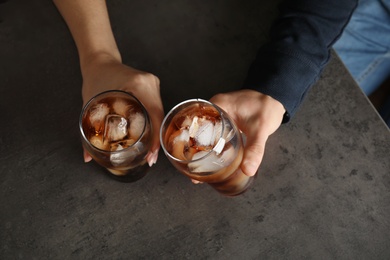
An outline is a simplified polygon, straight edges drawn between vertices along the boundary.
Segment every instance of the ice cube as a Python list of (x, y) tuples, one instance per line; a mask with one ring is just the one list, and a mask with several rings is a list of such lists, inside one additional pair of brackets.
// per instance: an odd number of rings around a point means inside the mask
[(214, 144), (214, 126), (213, 122), (204, 118), (199, 118), (195, 116), (189, 130), (190, 137), (194, 138), (199, 146), (210, 146)]
[[(233, 160), (235, 155), (235, 151), (233, 147), (229, 147), (229, 148), (225, 150), (222, 154), (218, 155), (214, 152), (212, 152), (208, 155), (209, 152), (205, 151), (201, 151), (197, 153), (193, 156), (192, 160), (194, 160), (201, 159), (199, 161), (192, 162), (188, 164), (189, 170), (194, 173), (199, 173), (214, 172), (219, 170), (229, 165)], [(203, 156), (207, 155), (206, 157), (202, 159), (199, 158), (205, 157)]]
[(127, 117), (130, 113), (132, 109), (132, 105), (125, 101), (126, 100), (120, 99), (116, 99), (114, 103), (112, 105), (113, 109), (115, 112), (117, 114), (124, 117)]
[(192, 122), (192, 118), (187, 115), (183, 115), (185, 114), (179, 112), (179, 114), (178, 114), (172, 119), (172, 123), (179, 129), (184, 128), (189, 128)]
[(130, 123), (130, 130), (129, 128), (130, 136), (131, 138), (137, 140), (141, 135), (144, 129), (145, 125), (145, 120), (144, 116), (140, 113), (135, 113), (131, 115), (129, 119)]
[(190, 117), (188, 116), (187, 115), (181, 125), (181, 128), (189, 128), (192, 123), (192, 121)]
[(123, 146), (125, 148), (126, 148), (134, 144), (136, 140), (130, 139), (126, 140), (122, 143), (124, 143)]
[(133, 146), (128, 148), (127, 149), (120, 144), (116, 144), (118, 145), (112, 148), (114, 152), (110, 156), (110, 160), (113, 166), (120, 166), (125, 163), (127, 164), (135, 159), (135, 158), (143, 149), (143, 145), (140, 141)]
[(98, 136), (94, 136), (90, 138), (89, 142), (94, 146), (99, 149), (103, 150), (107, 150), (108, 148), (108, 142), (103, 142), (102, 138)]
[(214, 130), (213, 137), (214, 143), (217, 143), (219, 140), (221, 136), (222, 130), (222, 123), (221, 121), (217, 121), (214, 126)]
[(105, 118), (108, 114), (109, 112), (109, 108), (107, 104), (105, 103), (99, 103), (97, 104), (91, 108), (90, 113), (89, 119), (91, 123), (95, 128), (99, 128), (101, 123), (103, 123)]
[(187, 143), (182, 141), (177, 141), (179, 142), (175, 142), (175, 143), (172, 147), (171, 155), (175, 158), (183, 161), (187, 160), (186, 156), (184, 154), (185, 148), (187, 145)]
[(224, 123), (224, 132), (222, 136), (221, 136), (222, 128), (222, 121), (218, 121), (215, 123), (214, 132), (214, 142), (215, 144), (219, 142), (220, 138), (222, 137), (225, 141), (226, 143), (230, 141), (234, 136), (235, 132), (233, 128), (229, 122), (225, 120)]
[(174, 157), (181, 160), (187, 160), (186, 156), (184, 154), (188, 147), (188, 144), (190, 139), (189, 135), (189, 131), (185, 129), (179, 129), (171, 134), (168, 142), (170, 154)]
[(126, 139), (128, 140), (123, 140), (116, 142), (111, 143), (110, 146), (110, 151), (114, 151), (118, 150), (118, 148), (119, 144), (122, 148), (123, 149), (129, 147), (135, 143), (135, 140), (131, 139)]
[(198, 119), (198, 118), (196, 115), (192, 120), (191, 124), (189, 128), (189, 131), (190, 137), (194, 138), (199, 128)]
[(187, 130), (179, 130), (180, 132), (181, 133), (174, 138), (174, 143), (182, 141), (183, 142), (184, 142), (188, 143), (190, 138), (189, 131)]
[(213, 139), (214, 131), (214, 125), (211, 121), (205, 120), (204, 120), (197, 133), (195, 138), (197, 143), (201, 146), (210, 146), (214, 144), (214, 137)]
[[(110, 159), (111, 163), (115, 166), (118, 166), (127, 160), (127, 156), (126, 158), (125, 153), (114, 153), (110, 155)], [(123, 148), (119, 143), (115, 148), (111, 148), (115, 150), (112, 151), (119, 151), (123, 150)]]
[(127, 120), (124, 118), (120, 116), (111, 114), (106, 117), (106, 121), (104, 135), (105, 140), (110, 141), (115, 141), (122, 140), (128, 133), (127, 124)]
[[(193, 156), (191, 160), (197, 160), (203, 157), (209, 153), (211, 151), (200, 151), (196, 153), (193, 155)], [(209, 157), (211, 156), (213, 159), (215, 157), (212, 157), (213, 154), (210, 154)]]

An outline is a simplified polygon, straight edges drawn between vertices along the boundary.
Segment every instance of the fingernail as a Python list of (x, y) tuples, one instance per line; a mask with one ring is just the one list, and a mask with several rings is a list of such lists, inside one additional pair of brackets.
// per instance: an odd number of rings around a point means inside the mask
[(245, 171), (244, 173), (250, 176), (254, 176), (256, 173), (258, 169), (258, 166), (253, 163), (249, 161), (244, 163)]
[(152, 161), (150, 160), (148, 160), (148, 163), (149, 167), (152, 167), (153, 165)]
[(92, 157), (88, 156), (84, 156), (83, 160), (84, 158), (84, 163), (87, 163), (91, 161), (92, 159)]
[(150, 155), (148, 159), (149, 159), (148, 161), (149, 167), (151, 167), (155, 164), (156, 164), (158, 157), (158, 150), (155, 151)]
[(191, 180), (193, 184), (200, 184), (202, 182), (192, 179)]
[(153, 153), (149, 153), (146, 157), (147, 162), (150, 168), (152, 165), (153, 165), (151, 160), (152, 154)]
[(158, 151), (156, 151), (153, 153), (152, 160), (153, 164), (156, 164), (158, 157)]

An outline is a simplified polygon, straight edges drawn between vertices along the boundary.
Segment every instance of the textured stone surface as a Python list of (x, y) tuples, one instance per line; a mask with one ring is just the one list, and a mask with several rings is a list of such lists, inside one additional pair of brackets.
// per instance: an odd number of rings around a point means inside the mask
[[(83, 164), (77, 125), (81, 104), (80, 92), (81, 80), (76, 49), (66, 27), (51, 1), (8, 1), (0, 5), (0, 238), (0, 259), (117, 259), (121, 258), (170, 259), (278, 259), (282, 258), (299, 259), (388, 259), (390, 255), (390, 133), (337, 58), (333, 58), (291, 123), (282, 126), (269, 140), (265, 158), (254, 185), (247, 193), (235, 198), (223, 197), (206, 185), (194, 185), (172, 167), (161, 152), (158, 162), (144, 179), (132, 184), (119, 183), (106, 177), (100, 167), (93, 163)], [(219, 91), (233, 90), (240, 85), (258, 46), (264, 41), (272, 18), (277, 14), (273, 1), (215, 1), (211, 3), (192, 1), (123, 1), (109, 1), (113, 26), (124, 60), (128, 64), (154, 73), (160, 77), (163, 97), (166, 110), (184, 99), (197, 97), (208, 98)]]

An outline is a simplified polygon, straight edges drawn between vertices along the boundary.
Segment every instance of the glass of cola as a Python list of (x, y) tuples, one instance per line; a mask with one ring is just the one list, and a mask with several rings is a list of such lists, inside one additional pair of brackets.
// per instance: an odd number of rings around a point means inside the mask
[(222, 194), (229, 196), (235, 196), (241, 194), (246, 191), (253, 181), (253, 177), (246, 176), (240, 169), (240, 166), (244, 151), (242, 137), (240, 131), (226, 112), (216, 105), (208, 101), (200, 99), (190, 99), (175, 106), (166, 116), (163, 121), (160, 131), (160, 140), (163, 150), (170, 161), (180, 172), (194, 180), (207, 183)]
[(110, 176), (120, 181), (127, 182), (133, 182), (145, 176), (149, 167), (145, 158), (150, 148), (151, 142), (151, 123), (147, 112), (141, 102), (134, 96), (128, 92), (117, 90), (111, 90), (99, 94), (90, 99), (82, 110), (79, 121), (79, 126), (83, 147), (97, 163), (104, 167), (108, 170)]

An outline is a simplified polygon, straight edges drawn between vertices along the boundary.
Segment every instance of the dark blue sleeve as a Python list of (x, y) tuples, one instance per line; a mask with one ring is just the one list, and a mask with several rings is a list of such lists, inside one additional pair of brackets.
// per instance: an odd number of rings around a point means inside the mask
[(280, 6), (280, 15), (271, 28), (269, 41), (261, 47), (249, 71), (243, 88), (249, 88), (271, 96), (282, 103), (287, 111), (283, 122), (287, 122), (295, 113), (311, 86), (315, 83), (330, 57), (330, 51), (333, 44), (340, 36), (357, 5), (358, 0), (285, 0)]

